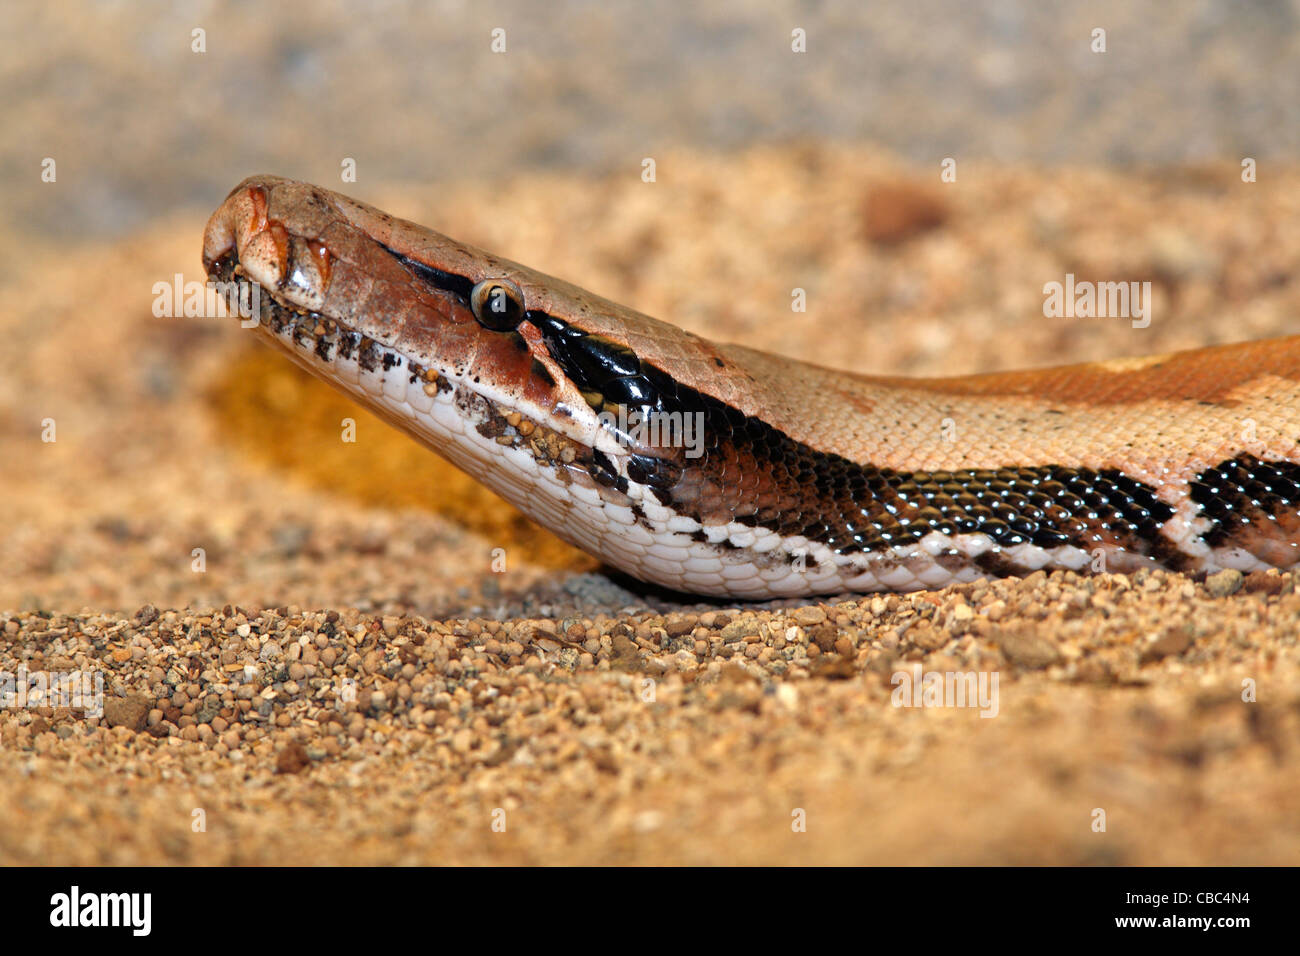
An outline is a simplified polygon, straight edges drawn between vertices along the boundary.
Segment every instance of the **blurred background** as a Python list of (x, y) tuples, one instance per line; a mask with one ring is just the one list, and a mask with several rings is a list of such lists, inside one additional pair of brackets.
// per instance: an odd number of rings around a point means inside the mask
[[(1106, 164), (1169, 163), (1249, 156), (1267, 160), (1295, 156), (1300, 128), (1300, 4), (1292, 0), (1191, 0), (1182, 3), (901, 0), (894, 2), (739, 2), (660, 4), (617, 2), (315, 2), (44, 3), (11, 0), (0, 9), (5, 45), (0, 61), (2, 127), (0, 212), (14, 231), (45, 237), (117, 236), (184, 205), (206, 210), (245, 174), (262, 171), (337, 185), (340, 159), (356, 158), (361, 184), (441, 183), (539, 170), (598, 171), (635, 167), (643, 156), (678, 147), (724, 152), (762, 143), (872, 142), (927, 168), (946, 155), (983, 162)], [(45, 189), (36, 173), (45, 155), (59, 159), (59, 189)], [(1091, 30), (1107, 30), (1107, 53), (1091, 52)], [(791, 32), (806, 30), (806, 54), (791, 54)], [(206, 53), (191, 52), (191, 30), (206, 30)], [(491, 52), (492, 30), (505, 30), (505, 54)]]

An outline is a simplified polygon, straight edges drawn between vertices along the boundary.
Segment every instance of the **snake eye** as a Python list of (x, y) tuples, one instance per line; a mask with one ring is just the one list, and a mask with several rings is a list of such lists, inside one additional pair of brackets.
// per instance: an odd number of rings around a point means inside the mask
[(515, 329), (524, 318), (523, 294), (516, 284), (504, 279), (486, 279), (475, 285), (471, 291), (470, 302), (474, 316), (481, 325), (495, 331), (510, 331)]

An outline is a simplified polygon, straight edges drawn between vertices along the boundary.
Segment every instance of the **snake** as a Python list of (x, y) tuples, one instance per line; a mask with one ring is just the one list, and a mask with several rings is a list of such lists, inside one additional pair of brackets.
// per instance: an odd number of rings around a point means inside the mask
[(1049, 368), (930, 378), (858, 374), (713, 341), (319, 186), (270, 175), (249, 177), (230, 193), (206, 224), (202, 259), (209, 279), (233, 301), (240, 283), (250, 289), (258, 333), (295, 362), (476, 478), (554, 534), (629, 576), (672, 591), (741, 600), (925, 589), (1044, 571), (1127, 574), (1154, 568), (1193, 575), (1294, 568), (1300, 558), (1300, 336)]

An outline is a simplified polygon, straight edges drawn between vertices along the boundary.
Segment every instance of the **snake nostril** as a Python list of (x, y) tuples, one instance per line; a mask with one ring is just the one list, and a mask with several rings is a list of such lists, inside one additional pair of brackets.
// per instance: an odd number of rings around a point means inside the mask
[(263, 186), (251, 186), (248, 190), (248, 198), (252, 207), (251, 214), (252, 224), (254, 231), (259, 231), (267, 225), (267, 214), (269, 203), (267, 192)]
[(313, 239), (307, 239), (304, 244), (315, 265), (319, 280), (320, 288), (322, 292), (328, 287), (332, 273), (332, 258), (325, 244), (319, 240)]

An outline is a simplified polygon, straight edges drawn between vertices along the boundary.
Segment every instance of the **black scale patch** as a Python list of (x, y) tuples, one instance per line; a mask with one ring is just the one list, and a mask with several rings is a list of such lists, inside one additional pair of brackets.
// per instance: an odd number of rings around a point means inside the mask
[(1201, 506), (1201, 514), (1213, 523), (1213, 528), (1201, 536), (1212, 547), (1249, 546), (1250, 540), (1264, 535), (1293, 541), (1300, 521), (1300, 465), (1283, 461), (1262, 461), (1250, 454), (1242, 454), (1201, 473), (1191, 483), (1191, 499)]
[(858, 464), (833, 454), (818, 452), (761, 421), (681, 384), (638, 359), (628, 348), (576, 329), (544, 313), (532, 312), (527, 316), (541, 331), (552, 356), (597, 411), (630, 404), (644, 412), (702, 413), (704, 456), (687, 460), (679, 449), (664, 449), (663, 457), (633, 455), (627, 471), (632, 479), (648, 486), (662, 502), (705, 523), (729, 520), (823, 543), (839, 554), (874, 552), (917, 541), (929, 533), (985, 534), (1000, 546), (1031, 544), (1046, 548), (1068, 545), (1087, 549), (1104, 543), (1168, 560), (1172, 549), (1157, 532), (1174, 512), (1148, 486), (1114, 470), (1097, 471), (1050, 465), (999, 469), (940, 472), (902, 472)]

